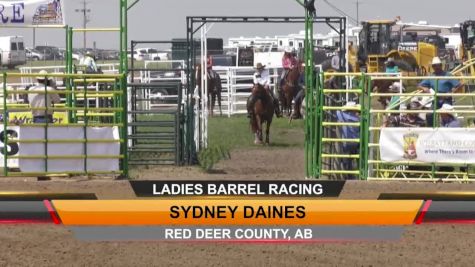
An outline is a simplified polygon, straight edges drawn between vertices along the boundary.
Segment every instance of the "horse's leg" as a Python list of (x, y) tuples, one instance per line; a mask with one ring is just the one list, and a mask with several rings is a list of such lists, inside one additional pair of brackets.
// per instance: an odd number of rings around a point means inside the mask
[(220, 115), (221, 116), (222, 116), (222, 112), (221, 99), (221, 91), (219, 88), (217, 94), (218, 95), (217, 98), (219, 107)]
[(262, 119), (260, 115), (256, 114), (255, 116), (256, 120), (257, 131), (256, 132), (256, 137), (255, 144), (262, 144)]
[(214, 115), (214, 111), (215, 99), (216, 97), (214, 92), (211, 93), (211, 99), (210, 108), (211, 112), (210, 110), (212, 116)]
[(270, 143), (269, 138), (270, 128), (271, 120), (267, 120), (266, 123), (266, 142), (264, 143), (268, 144)]

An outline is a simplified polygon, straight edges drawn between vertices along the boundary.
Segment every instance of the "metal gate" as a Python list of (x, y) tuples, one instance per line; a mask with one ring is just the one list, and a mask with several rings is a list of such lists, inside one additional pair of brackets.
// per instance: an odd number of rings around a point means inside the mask
[[(131, 56), (130, 80), (128, 85), (129, 95), (128, 117), (129, 149), (129, 164), (134, 165), (182, 165), (184, 154), (183, 147), (184, 125), (182, 96), (184, 88), (185, 75), (184, 68), (184, 62), (150, 58), (150, 60), (141, 59), (139, 62), (135, 56)], [(167, 41), (131, 41), (131, 55), (136, 55), (135, 50), (137, 44), (172, 44)]]

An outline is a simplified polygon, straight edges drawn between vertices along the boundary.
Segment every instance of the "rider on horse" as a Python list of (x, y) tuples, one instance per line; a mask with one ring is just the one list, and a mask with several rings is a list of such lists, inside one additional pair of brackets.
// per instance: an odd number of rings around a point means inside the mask
[[(265, 65), (262, 65), (262, 63), (257, 63), (256, 70), (256, 71), (253, 76), (253, 83), (262, 85), (271, 96), (273, 100), (275, 109), (275, 113), (277, 117), (281, 117), (278, 100), (275, 96), (272, 90), (270, 90), (270, 76), (269, 71), (265, 69)], [(251, 117), (252, 111), (254, 104), (257, 99), (251, 94), (248, 99), (247, 103), (248, 117)]]
[(286, 48), (282, 60), (282, 66), (284, 70), (281, 76), (280, 85), (281, 89), (282, 87), (284, 82), (290, 70), (297, 66), (298, 62), (294, 54), (293, 53), (292, 48)]

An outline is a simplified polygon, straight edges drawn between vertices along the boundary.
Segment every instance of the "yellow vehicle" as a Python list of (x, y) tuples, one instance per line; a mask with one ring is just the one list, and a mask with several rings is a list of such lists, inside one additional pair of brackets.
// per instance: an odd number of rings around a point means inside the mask
[(439, 36), (437, 32), (429, 32), (428, 30), (419, 37), (418, 31), (422, 32), (424, 30), (410, 30), (404, 24), (389, 20), (382, 20), (380, 21), (372, 21), (362, 22), (362, 29), (359, 36), (359, 45), (356, 60), (358, 62), (351, 62), (355, 69), (359, 71), (365, 71), (369, 73), (384, 72), (384, 62), (389, 58), (393, 58), (401, 71), (408, 73), (416, 73), (420, 75), (424, 75), (430, 72), (430, 68), (433, 57), (443, 54), (443, 58), (449, 58), (446, 54), (445, 43), (449, 41)]

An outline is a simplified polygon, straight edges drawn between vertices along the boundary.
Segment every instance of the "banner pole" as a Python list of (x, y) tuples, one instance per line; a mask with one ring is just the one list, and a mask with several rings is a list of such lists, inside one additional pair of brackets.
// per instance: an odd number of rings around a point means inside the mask
[(8, 145), (7, 147), (8, 142), (8, 138), (7, 127), (8, 122), (7, 101), (7, 96), (8, 98), (6, 87), (7, 89), (7, 73), (4, 72), (3, 75), (3, 127), (3, 141), (4, 145), (3, 149), (4, 163), (4, 176), (8, 176), (8, 165), (7, 167), (8, 158), (7, 160), (8, 154)]

